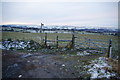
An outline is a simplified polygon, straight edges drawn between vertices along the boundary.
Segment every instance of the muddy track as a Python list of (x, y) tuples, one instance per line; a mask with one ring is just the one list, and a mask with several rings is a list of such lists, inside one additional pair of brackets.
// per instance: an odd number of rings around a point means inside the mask
[(83, 66), (89, 64), (89, 61), (93, 59), (97, 58), (104, 55), (104, 54), (93, 55), (81, 56), (74, 56), (66, 55), (64, 56), (60, 54), (55, 55), (53, 54), (43, 54), (39, 52), (35, 53), (22, 53), (15, 51), (6, 51), (5, 49), (2, 53), (3, 63), (2, 67), (3, 73), (2, 71), (3, 78), (34, 78), (82, 78), (82, 75), (85, 78), (89, 78), (89, 74), (88, 76), (85, 71)]

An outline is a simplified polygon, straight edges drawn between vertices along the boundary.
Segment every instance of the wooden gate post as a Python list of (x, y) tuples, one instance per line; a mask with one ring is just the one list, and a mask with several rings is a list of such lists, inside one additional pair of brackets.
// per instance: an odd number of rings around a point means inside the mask
[(47, 47), (47, 33), (45, 33), (45, 47)]
[(72, 37), (72, 41), (71, 48), (75, 49), (74, 48), (74, 46), (75, 38), (73, 33)]
[(109, 44), (107, 56), (109, 58), (113, 57), (112, 56), (112, 39), (109, 40)]
[[(118, 51), (119, 49), (118, 54), (118, 72), (120, 76), (120, 44), (118, 44)], [(118, 40), (118, 42), (119, 42), (119, 41)]]
[(88, 39), (88, 49), (90, 49), (90, 39)]
[[(120, 76), (120, 32), (119, 31), (120, 27), (119, 26), (118, 29), (118, 72)], [(118, 22), (120, 22), (120, 11), (119, 13), (120, 9), (120, 2), (118, 2), (118, 14), (119, 18), (118, 16)], [(118, 23), (118, 26), (120, 25), (120, 23)]]
[(58, 49), (58, 36), (57, 34), (56, 41), (56, 46)]

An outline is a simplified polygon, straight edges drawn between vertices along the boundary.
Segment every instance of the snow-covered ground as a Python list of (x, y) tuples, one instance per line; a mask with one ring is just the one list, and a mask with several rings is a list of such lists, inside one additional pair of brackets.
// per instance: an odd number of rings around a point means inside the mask
[[(100, 78), (109, 78), (116, 75), (111, 69), (112, 69), (112, 66), (108, 65), (106, 60), (108, 59), (104, 57), (99, 57), (99, 58), (91, 61), (89, 65), (85, 65), (84, 67), (89, 70), (88, 71), (88, 72), (86, 73), (91, 74), (91, 79)], [(109, 69), (109, 70), (108, 71), (108, 69)]]
[(0, 49), (4, 49), (8, 50), (13, 49), (35, 49), (39, 47), (39, 44), (38, 43), (31, 40), (26, 41), (20, 40), (10, 40), (12, 41), (4, 40), (6, 41), (2, 41), (0, 44)]

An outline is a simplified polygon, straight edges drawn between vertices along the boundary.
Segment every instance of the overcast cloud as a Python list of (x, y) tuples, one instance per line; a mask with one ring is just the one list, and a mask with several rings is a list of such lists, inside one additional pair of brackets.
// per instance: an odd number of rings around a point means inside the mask
[(23, 23), (28, 24), (40, 24), (41, 22), (45, 24), (46, 25), (65, 25), (82, 26), (103, 26), (110, 27), (108, 26), (114, 27), (118, 27), (118, 3), (116, 2), (3, 2), (2, 5), (2, 23), (5, 24), (19, 24)]

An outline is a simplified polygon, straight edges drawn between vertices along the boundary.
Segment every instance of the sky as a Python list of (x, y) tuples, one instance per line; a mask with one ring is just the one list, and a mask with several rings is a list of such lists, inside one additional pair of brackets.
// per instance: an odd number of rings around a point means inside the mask
[(97, 26), (106, 27), (118, 27), (118, 3), (116, 2), (2, 2), (2, 23), (0, 24), (38, 24), (43, 23), (46, 25), (62, 25), (79, 26), (92, 26), (99, 27)]

